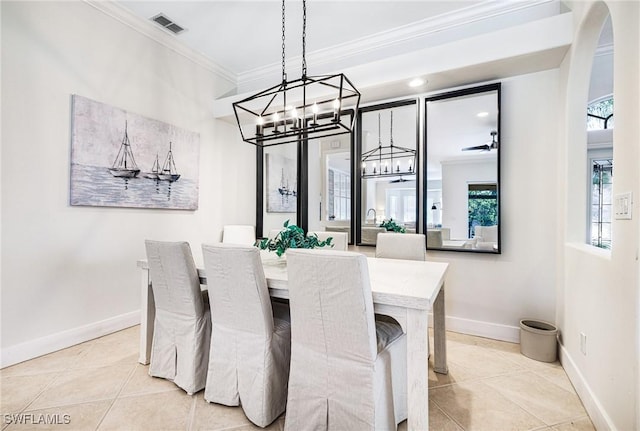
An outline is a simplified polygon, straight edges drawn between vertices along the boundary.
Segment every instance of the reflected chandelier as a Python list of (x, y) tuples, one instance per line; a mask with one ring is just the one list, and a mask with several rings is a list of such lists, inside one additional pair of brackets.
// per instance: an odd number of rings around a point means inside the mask
[(361, 95), (348, 78), (343, 74), (316, 76), (307, 76), (306, 51), (306, 0), (303, 0), (302, 55), (302, 72), (300, 80), (287, 81), (285, 69), (285, 0), (282, 4), (282, 83), (262, 91), (233, 104), (236, 119), (243, 141), (262, 147), (301, 141), (305, 139), (320, 138), (350, 133), (353, 129)]
[(381, 135), (381, 114), (378, 112), (378, 145), (377, 147), (362, 154), (362, 167), (361, 174), (362, 178), (373, 178), (391, 176), (400, 176), (402, 181), (402, 176), (408, 176), (415, 175), (415, 164), (416, 150), (404, 147), (394, 145), (393, 136), (393, 110), (390, 113), (390, 144), (386, 146), (382, 146)]

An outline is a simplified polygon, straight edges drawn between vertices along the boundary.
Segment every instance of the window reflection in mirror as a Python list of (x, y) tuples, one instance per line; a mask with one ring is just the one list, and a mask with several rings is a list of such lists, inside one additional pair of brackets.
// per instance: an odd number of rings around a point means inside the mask
[(352, 190), (352, 134), (347, 134), (323, 138), (318, 140), (309, 140), (308, 149), (308, 231), (321, 231), (344, 232), (351, 238)]
[(500, 151), (500, 83), (441, 94), (426, 99), (425, 164), (424, 230), (427, 235), (427, 249), (458, 251), (472, 251), (500, 253), (499, 155)]
[(418, 212), (416, 163), (418, 128), (416, 100), (406, 100), (362, 108), (360, 113), (359, 160), (360, 196), (358, 226), (358, 245), (375, 245), (378, 233), (386, 231), (380, 224), (391, 219), (408, 233), (415, 233)]

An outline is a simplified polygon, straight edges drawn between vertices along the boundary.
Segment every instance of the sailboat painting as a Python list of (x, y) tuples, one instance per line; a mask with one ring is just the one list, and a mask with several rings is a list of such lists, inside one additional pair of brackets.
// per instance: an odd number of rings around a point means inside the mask
[(80, 96), (72, 95), (71, 170), (70, 205), (196, 210), (198, 206), (199, 135), (164, 122), (152, 119)]
[(281, 154), (266, 153), (266, 176), (267, 212), (286, 213), (295, 213), (297, 208), (297, 188), (296, 161)]

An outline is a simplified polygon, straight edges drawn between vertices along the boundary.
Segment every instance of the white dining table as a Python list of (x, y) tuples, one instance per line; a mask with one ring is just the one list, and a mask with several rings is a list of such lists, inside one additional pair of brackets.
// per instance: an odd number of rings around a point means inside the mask
[[(434, 372), (447, 375), (445, 327), (445, 296), (444, 285), (448, 263), (402, 260), (367, 257), (375, 313), (392, 316), (399, 322), (407, 336), (407, 373), (408, 429), (418, 431), (428, 430), (429, 419), (428, 384), (428, 358), (429, 354), (428, 337), (429, 311), (433, 311), (434, 349)], [(140, 260), (136, 263), (141, 270), (141, 322), (139, 363), (149, 364), (154, 329), (155, 307), (147, 261)], [(276, 298), (288, 299), (288, 289), (286, 259), (276, 258), (273, 253), (261, 252), (264, 270), (270, 295)], [(206, 286), (206, 272), (202, 269), (198, 269), (201, 285)]]

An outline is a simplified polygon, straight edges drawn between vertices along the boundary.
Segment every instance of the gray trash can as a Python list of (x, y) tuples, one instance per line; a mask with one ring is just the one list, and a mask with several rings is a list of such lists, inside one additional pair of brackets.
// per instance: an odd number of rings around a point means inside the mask
[(530, 319), (522, 319), (520, 322), (520, 349), (522, 354), (532, 359), (544, 362), (554, 362), (557, 357), (557, 327), (550, 323), (538, 320)]

